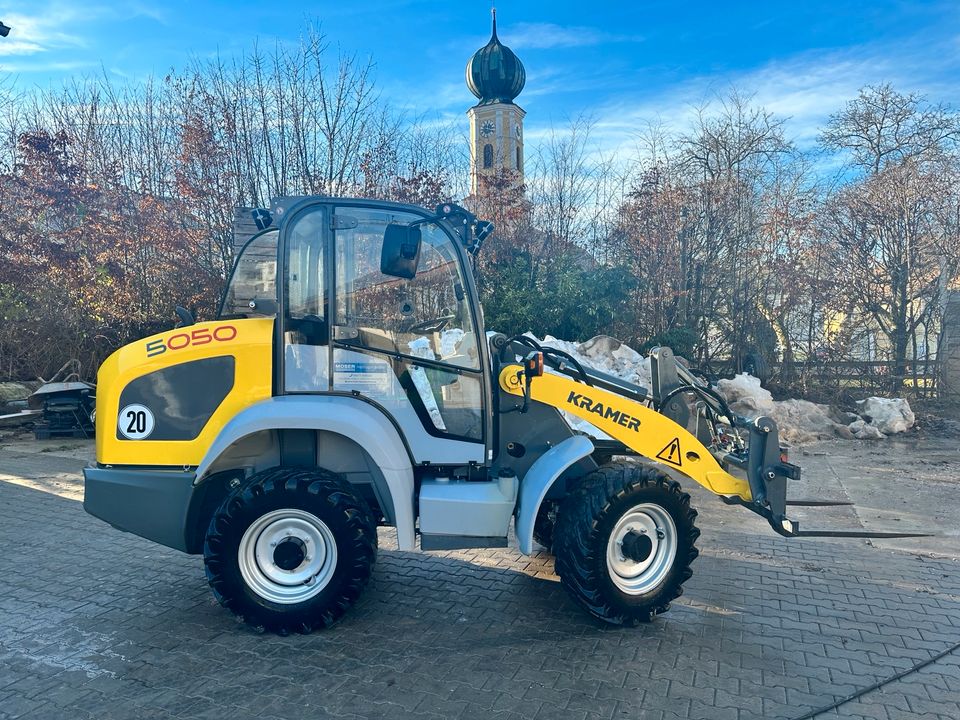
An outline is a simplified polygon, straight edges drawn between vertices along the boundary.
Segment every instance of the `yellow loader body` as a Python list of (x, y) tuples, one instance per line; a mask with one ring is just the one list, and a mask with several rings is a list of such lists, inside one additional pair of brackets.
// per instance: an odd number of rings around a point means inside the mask
[[(105, 361), (99, 368), (96, 421), (96, 457), (99, 465), (120, 465), (194, 467), (199, 464), (222, 428), (242, 409), (271, 396), (273, 319), (252, 318), (200, 323), (158, 334), (122, 347)], [(209, 399), (204, 413), (186, 413), (187, 406), (201, 396)], [(186, 414), (193, 415), (188, 425), (165, 431), (164, 423), (175, 423)], [(155, 399), (146, 410), (136, 407), (145, 392)], [(171, 369), (183, 367), (177, 377), (170, 375)], [(139, 413), (150, 413), (152, 423), (142, 417)], [(210, 397), (212, 388), (220, 388), (221, 392)]]

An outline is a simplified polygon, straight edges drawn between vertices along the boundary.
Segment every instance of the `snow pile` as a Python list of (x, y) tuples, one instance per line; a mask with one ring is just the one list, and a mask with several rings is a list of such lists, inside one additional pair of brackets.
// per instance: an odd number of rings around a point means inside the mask
[[(609, 336), (601, 335), (581, 343), (569, 342), (547, 335), (541, 340), (529, 332), (527, 336), (544, 346), (564, 351), (573, 357), (583, 366), (612, 375), (643, 387), (650, 388), (652, 380), (650, 360), (620, 341)], [(609, 437), (590, 423), (561, 409), (561, 413), (566, 421), (573, 429), (590, 435), (599, 439), (605, 439)]]
[(731, 379), (721, 379), (716, 386), (733, 411), (744, 416), (769, 415), (774, 411), (775, 403), (769, 391), (761, 387), (760, 380), (746, 373), (742, 373)]
[(890, 434), (904, 432), (913, 425), (915, 418), (906, 400), (871, 397), (858, 403), (862, 408), (860, 414), (844, 413), (840, 417), (829, 406), (796, 399), (774, 401), (770, 392), (762, 388), (758, 379), (744, 373), (732, 378), (718, 381), (718, 389), (736, 413), (749, 417), (764, 415), (771, 417), (777, 424), (783, 439), (798, 444), (837, 437), (848, 439), (881, 439)]
[[(883, 438), (890, 434), (901, 433), (913, 426), (915, 418), (906, 400), (871, 397), (859, 402), (859, 414), (834, 411), (830, 406), (797, 399), (775, 401), (770, 392), (761, 386), (760, 380), (743, 372), (733, 378), (719, 380), (717, 387), (735, 413), (748, 417), (768, 416), (777, 423), (781, 439), (794, 444), (802, 444), (820, 440), (837, 438), (865, 440)], [(599, 335), (580, 344), (548, 336), (539, 341), (542, 345), (564, 351), (584, 365), (647, 388), (652, 386), (650, 360), (615, 338)], [(602, 435), (592, 425), (565, 412), (564, 417), (574, 428), (597, 436)]]
[(791, 399), (784, 401), (774, 401), (770, 392), (761, 387), (759, 379), (742, 372), (733, 378), (719, 380), (717, 387), (735, 413), (748, 417), (768, 416), (776, 422), (780, 432), (781, 439), (791, 443), (800, 444), (840, 436), (849, 437), (845, 426), (834, 420), (829, 407), (804, 400)]
[(860, 407), (860, 414), (865, 418), (883, 434), (894, 434), (903, 432), (912, 427), (915, 421), (915, 416), (908, 403), (905, 399), (891, 399), (875, 397), (871, 397), (857, 403)]
[(561, 340), (548, 335), (540, 343), (545, 346), (564, 351), (571, 355), (581, 364), (647, 388), (651, 386), (652, 380), (649, 357), (645, 357), (617, 339), (603, 335), (597, 336), (580, 344)]

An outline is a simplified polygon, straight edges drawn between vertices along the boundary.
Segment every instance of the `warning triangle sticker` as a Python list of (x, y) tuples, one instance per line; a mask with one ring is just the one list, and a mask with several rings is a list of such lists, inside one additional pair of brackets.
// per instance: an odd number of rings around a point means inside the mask
[(663, 461), (678, 467), (682, 466), (679, 438), (675, 438), (655, 456), (656, 458)]

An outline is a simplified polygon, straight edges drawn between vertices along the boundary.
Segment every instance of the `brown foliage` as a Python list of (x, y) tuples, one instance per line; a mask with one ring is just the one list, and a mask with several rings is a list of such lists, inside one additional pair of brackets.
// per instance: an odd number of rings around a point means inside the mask
[(206, 236), (188, 214), (182, 201), (168, 200), (122, 187), (115, 177), (95, 175), (75, 162), (67, 134), (40, 132), (22, 134), (19, 140), (19, 160), (11, 172), (0, 177), (4, 214), (0, 236), (0, 309), (5, 319), (0, 334), (0, 352), (4, 374), (17, 377), (49, 376), (67, 360), (78, 359), (88, 377), (108, 352), (121, 343), (168, 324), (175, 303), (210, 310), (217, 282), (195, 258)]

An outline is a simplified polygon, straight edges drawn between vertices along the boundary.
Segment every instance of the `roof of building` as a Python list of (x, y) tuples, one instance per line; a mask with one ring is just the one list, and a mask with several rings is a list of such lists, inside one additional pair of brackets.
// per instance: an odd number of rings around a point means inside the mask
[(490, 41), (473, 55), (466, 66), (466, 82), (469, 89), (479, 100), (479, 105), (498, 103), (512, 103), (522, 90), (525, 83), (525, 70), (519, 59), (511, 49), (501, 43), (497, 35), (495, 8), (493, 11), (492, 34)]

